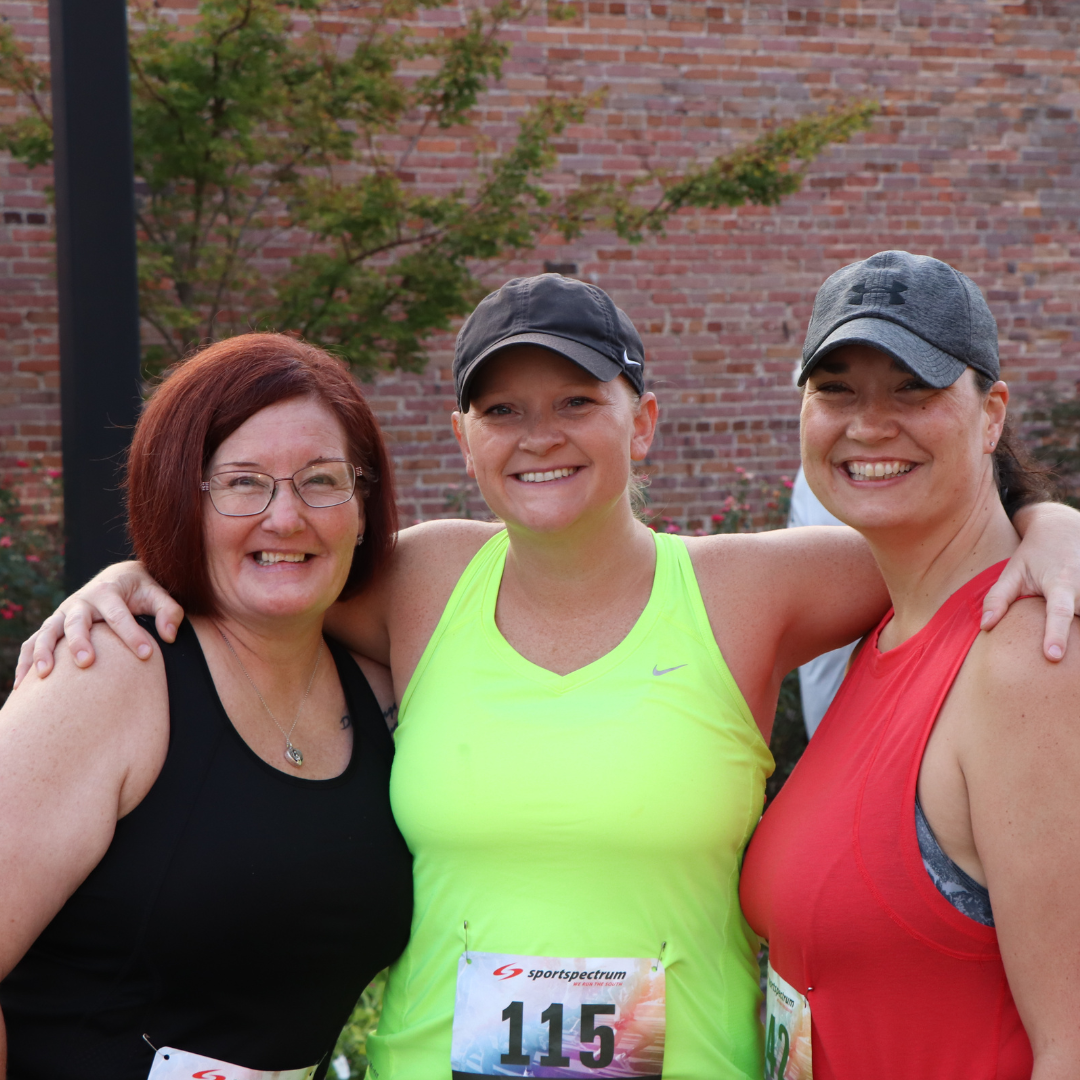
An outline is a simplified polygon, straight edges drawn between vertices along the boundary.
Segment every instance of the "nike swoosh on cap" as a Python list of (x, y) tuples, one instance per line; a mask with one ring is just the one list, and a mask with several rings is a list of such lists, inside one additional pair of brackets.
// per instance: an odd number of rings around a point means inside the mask
[(676, 666), (660, 670), (654, 665), (652, 672), (654, 676), (661, 676), (689, 665), (686, 664), (676, 665)]

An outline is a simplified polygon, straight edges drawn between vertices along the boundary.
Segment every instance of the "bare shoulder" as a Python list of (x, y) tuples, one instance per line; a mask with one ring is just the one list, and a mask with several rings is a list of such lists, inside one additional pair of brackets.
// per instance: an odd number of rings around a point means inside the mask
[(1066, 656), (1056, 664), (1046, 660), (1042, 650), (1046, 605), (1042, 598), (1027, 598), (1014, 603), (993, 631), (980, 633), (972, 648), (965, 669), (969, 669), (980, 694), (988, 705), (1012, 709), (1020, 702), (1047, 704), (1051, 699), (1080, 702), (1080, 619), (1073, 617)]
[(888, 609), (888, 595), (867, 542), (852, 529), (819, 525), (758, 533), (693, 538), (687, 541), (701, 594), (716, 640), (734, 676), (764, 731), (769, 724), (780, 678), (797, 665), (854, 640), (867, 631)]
[(686, 538), (686, 545), (699, 579), (716, 575), (724, 576), (735, 567), (759, 567), (764, 569), (781, 558), (783, 543), (778, 543), (776, 539), (783, 537), (785, 529), (772, 532), (732, 532), (715, 536)]
[(428, 575), (452, 573), (455, 580), (470, 560), (489, 539), (504, 528), (501, 522), (484, 522), (461, 519), (439, 519), (418, 524), (399, 532), (393, 570), (410, 576), (419, 570)]
[(1027, 599), (1015, 602), (994, 630), (978, 634), (954, 686), (958, 722), (960, 760), (971, 787), (978, 777), (991, 778), (990, 788), (1002, 785), (1004, 776), (1023, 778), (1048, 792), (1051, 781), (1047, 763), (1054, 762), (1054, 783), (1065, 782), (1073, 786), (1080, 777), (1080, 620), (1073, 619), (1066, 656), (1058, 663), (1048, 662), (1042, 652), (1046, 603), (1041, 599)]
[(390, 663), (392, 651), (397, 651), (403, 634), (411, 636), (411, 629), (432, 602), (441, 609), (468, 562), (490, 537), (502, 528), (502, 524), (450, 519), (420, 523), (401, 531), (398, 535), (392, 559), (386, 572), (370, 583), (360, 594), (331, 606), (326, 615), (325, 626), (328, 631), (355, 653), (383, 663)]
[(395, 687), (401, 695), (455, 585), (471, 559), (488, 540), (503, 528), (502, 524), (447, 518), (418, 524), (399, 532), (392, 562), (387, 572), (371, 583), (360, 595), (335, 605), (326, 613), (326, 628), (355, 654), (392, 666)]
[[(91, 639), (96, 655), (96, 663), (82, 670), (74, 663), (65, 638), (57, 643), (55, 670), (47, 679), (39, 679), (32, 669), (4, 707), (29, 705), (59, 708), (75, 706), (81, 723), (122, 723), (138, 703), (154, 696), (153, 687), (159, 687), (167, 699), (164, 666), (159, 647), (155, 641), (153, 655), (146, 661), (138, 659), (104, 622), (94, 622), (91, 631)], [(100, 713), (100, 720), (90, 718)]]
[(0, 710), (0, 732), (8, 749), (16, 753), (39, 752), (53, 763), (57, 777), (68, 771), (96, 771), (103, 783), (117, 780), (122, 816), (140, 802), (160, 772), (168, 746), (169, 724), (168, 692), (161, 652), (155, 642), (153, 655), (146, 661), (139, 660), (104, 623), (95, 623), (91, 633), (97, 660), (89, 669), (77, 668), (64, 641), (57, 646), (55, 671), (45, 680), (30, 674)]
[(502, 524), (456, 519), (423, 522), (400, 533), (389, 585), (393, 599), (389, 618), (398, 625), (416, 626), (420, 622), (427, 623), (432, 612), (441, 612), (459, 578), (473, 557), (489, 539), (504, 528)]

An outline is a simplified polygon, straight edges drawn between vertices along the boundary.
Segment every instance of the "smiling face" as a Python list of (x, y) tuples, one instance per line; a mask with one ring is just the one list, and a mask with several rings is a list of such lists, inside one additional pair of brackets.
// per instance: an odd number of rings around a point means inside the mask
[(808, 379), (802, 407), (802, 453), (804, 469), (811, 488), (832, 514), (865, 533), (897, 527), (908, 530), (921, 524), (929, 526), (970, 510), (982, 498), (997, 498), (990, 455), (1003, 427), (1008, 393), (1004, 383), (996, 382), (987, 395), (981, 392), (969, 367), (951, 387), (932, 389), (885, 354), (867, 346), (849, 345), (836, 350), (819, 363)]
[(454, 414), (454, 427), (470, 476), (475, 478), (490, 508), (504, 521), (538, 532), (560, 531), (593, 516), (601, 516), (624, 504), (630, 513), (627, 488), (632, 462), (646, 456), (656, 425), (656, 402), (651, 392), (638, 400), (623, 379), (601, 382), (570, 361), (542, 347), (525, 345), (509, 348), (487, 362), (473, 383), (468, 414)]
[[(363, 532), (363, 510), (356, 492), (348, 502), (329, 507), (311, 508), (299, 498), (290, 483), (280, 483), (266, 512), (249, 517), (228, 517), (219, 513), (205, 494), (203, 516), (209, 576), (221, 614), (244, 621), (321, 615), (337, 597), (346, 582), (358, 534)], [(206, 469), (205, 478), (222, 471), (250, 469), (276, 478), (288, 477), (310, 464), (349, 457), (346, 435), (335, 415), (317, 398), (302, 398), (283, 401), (257, 412), (221, 443)]]

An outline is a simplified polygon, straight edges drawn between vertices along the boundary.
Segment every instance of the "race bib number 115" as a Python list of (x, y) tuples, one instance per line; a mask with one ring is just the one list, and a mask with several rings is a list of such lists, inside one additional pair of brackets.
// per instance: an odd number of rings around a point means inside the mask
[(470, 952), (459, 959), (451, 1058), (453, 1080), (502, 1077), (615, 1078), (622, 1080), (661, 1080), (665, 1031), (665, 978), (663, 964), (652, 958), (561, 958)]

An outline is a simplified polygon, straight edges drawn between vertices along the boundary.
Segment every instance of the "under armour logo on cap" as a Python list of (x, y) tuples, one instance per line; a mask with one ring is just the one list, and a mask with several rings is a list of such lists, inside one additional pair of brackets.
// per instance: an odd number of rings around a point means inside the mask
[(932, 387), (943, 388), (955, 382), (968, 366), (996, 381), (1000, 376), (996, 323), (978, 286), (958, 270), (933, 257), (890, 249), (838, 269), (819, 288), (803, 348), (803, 364), (797, 383), (803, 385), (816, 365), (833, 351), (849, 345), (860, 345), (884, 353)]
[(890, 277), (886, 275), (880, 280), (869, 282), (859, 282), (852, 287), (848, 295), (848, 304), (858, 306), (896, 306), (906, 304), (903, 295), (910, 286), (900, 277)]

